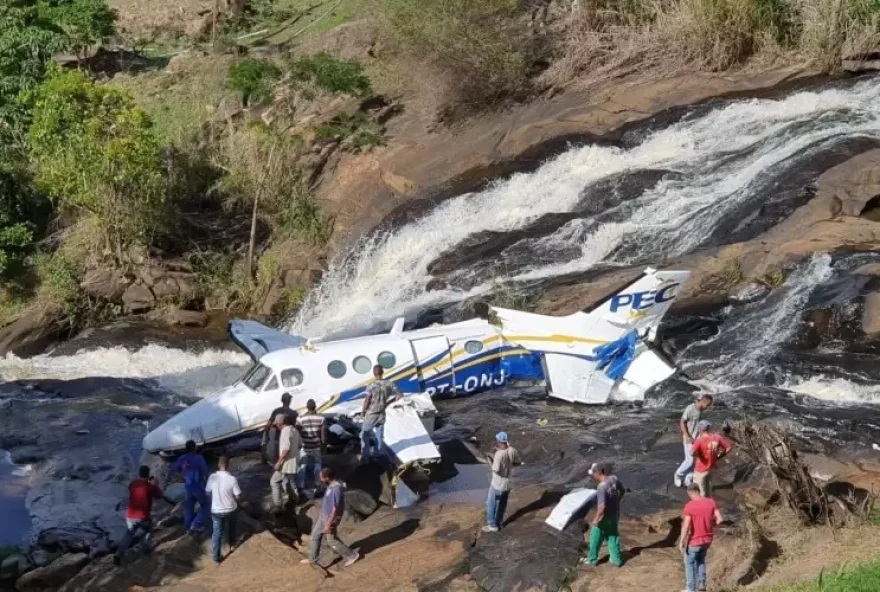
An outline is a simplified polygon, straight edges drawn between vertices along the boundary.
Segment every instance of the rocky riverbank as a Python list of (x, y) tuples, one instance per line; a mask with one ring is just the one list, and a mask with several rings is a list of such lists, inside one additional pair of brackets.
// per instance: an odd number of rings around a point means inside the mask
[[(46, 531), (28, 558), (14, 561), (49, 563), (18, 580), (17, 590), (114, 591), (135, 586), (170, 591), (261, 589), (285, 589), (292, 580), (304, 590), (355, 590), (365, 581), (381, 581), (388, 590), (510, 590), (515, 589), (632, 590), (674, 591), (680, 589), (681, 567), (676, 545), (684, 494), (668, 482), (681, 454), (675, 423), (680, 394), (668, 408), (621, 408), (584, 414), (583, 409), (551, 403), (538, 393), (512, 391), (441, 404), (441, 426), (436, 435), (444, 455), (444, 469), (432, 471), (434, 484), (425, 491), (426, 499), (410, 509), (392, 509), (388, 477), (373, 467), (355, 467), (346, 456), (328, 458), (348, 480), (348, 513), (340, 535), (365, 553), (364, 561), (344, 569), (328, 554), (323, 561), (330, 565), (330, 579), (299, 563), (317, 507), (310, 501), (294, 515), (275, 517), (269, 512), (268, 471), (246, 442), (225, 451), (233, 455), (232, 469), (243, 487), (240, 544), (218, 569), (209, 561), (210, 537), (190, 537), (182, 531), (180, 507), (157, 503), (157, 550), (147, 558), (132, 552), (123, 566), (117, 569), (106, 555), (121, 530), (121, 521), (95, 525), (105, 538), (72, 540), (73, 531)], [(870, 556), (870, 545), (853, 545), (853, 539), (878, 540), (878, 532), (864, 525), (840, 529), (792, 527), (795, 517), (779, 504), (772, 478), (739, 452), (726, 460), (717, 480), (717, 496), (729, 521), (721, 530), (710, 565), (713, 588), (749, 583), (778, 573), (793, 573), (799, 560), (805, 576), (836, 560), (835, 552), (853, 560)], [(583, 546), (583, 516), (561, 533), (542, 524), (554, 505), (569, 488), (587, 483), (586, 470), (595, 460), (615, 461), (617, 473), (631, 490), (625, 504), (622, 527), (627, 563), (620, 571), (604, 565), (592, 572), (578, 572), (574, 566)], [(519, 470), (505, 528), (496, 535), (481, 534), (484, 506), (443, 492), (475, 490), (481, 494), (486, 485), (485, 466), (475, 464), (469, 449), (486, 447), (494, 431), (506, 428), (527, 464)], [(801, 440), (814, 476), (837, 493), (845, 482), (867, 490), (880, 482), (880, 468), (863, 441), (822, 445), (807, 437)], [(723, 395), (712, 418), (717, 422), (738, 418), (740, 402)], [(751, 411), (769, 419), (780, 416), (781, 408), (757, 397), (750, 402)], [(805, 561), (797, 559), (799, 551), (824, 540), (829, 548)], [(865, 410), (829, 411), (824, 421), (838, 423)], [(131, 475), (120, 475), (116, 481), (123, 485)]]

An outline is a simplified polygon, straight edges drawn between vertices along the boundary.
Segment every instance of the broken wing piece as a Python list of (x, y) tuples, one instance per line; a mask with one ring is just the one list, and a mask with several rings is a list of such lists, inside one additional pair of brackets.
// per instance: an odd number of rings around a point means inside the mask
[(299, 347), (307, 343), (307, 339), (301, 336), (291, 335), (269, 327), (255, 321), (243, 320), (231, 320), (228, 326), (228, 330), (231, 340), (256, 361), (268, 353), (294, 347)]

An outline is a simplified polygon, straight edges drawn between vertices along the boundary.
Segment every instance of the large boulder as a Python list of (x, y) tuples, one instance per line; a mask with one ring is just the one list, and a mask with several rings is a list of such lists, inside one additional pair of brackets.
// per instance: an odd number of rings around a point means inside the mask
[(840, 203), (840, 211), (841, 215), (857, 217), (861, 214), (873, 197), (880, 195), (880, 149), (875, 149), (859, 155), (829, 170), (820, 177), (817, 188), (821, 192), (829, 192), (835, 196)]
[(147, 286), (140, 284), (131, 284), (121, 297), (124, 305), (125, 311), (129, 313), (134, 313), (143, 312), (151, 309), (155, 304), (155, 297), (151, 291)]
[(124, 293), (130, 282), (111, 268), (99, 268), (87, 271), (81, 283), (81, 287), (88, 295), (110, 301), (118, 301)]
[(0, 581), (6, 581), (15, 580), (23, 574), (37, 567), (28, 555), (24, 553), (13, 553), (5, 558), (0, 565)]
[(862, 329), (865, 334), (871, 335), (880, 332), (880, 292), (871, 292), (866, 297), (863, 311), (862, 322)]
[(89, 556), (83, 553), (63, 555), (45, 567), (38, 568), (23, 575), (16, 581), (16, 590), (21, 592), (57, 590), (68, 580), (76, 575), (89, 561)]
[(62, 333), (64, 328), (61, 322), (63, 315), (61, 308), (52, 306), (31, 311), (12, 323), (0, 329), (0, 355), (11, 353), (20, 356), (28, 356), (40, 353)]

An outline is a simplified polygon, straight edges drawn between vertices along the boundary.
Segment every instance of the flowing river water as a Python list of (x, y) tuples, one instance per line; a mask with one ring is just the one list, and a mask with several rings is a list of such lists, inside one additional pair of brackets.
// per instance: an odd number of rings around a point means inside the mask
[[(597, 270), (637, 264), (659, 265), (698, 249), (752, 238), (778, 222), (810, 197), (806, 189), (819, 173), (853, 155), (880, 145), (880, 79), (871, 78), (793, 93), (778, 99), (730, 101), (696, 109), (670, 125), (635, 127), (620, 145), (575, 145), (531, 172), (515, 174), (480, 191), (446, 199), (416, 220), (370, 234), (332, 262), (323, 280), (284, 328), (308, 336), (354, 335), (387, 327), (398, 315), (414, 319), (426, 309), (454, 306), (490, 294), (500, 281), (530, 291)], [(585, 408), (548, 402), (539, 392), (511, 390), (440, 404), (445, 424), (439, 435), (470, 434), (487, 425), (516, 425), (527, 431), (540, 418), (550, 421), (560, 458), (525, 470), (523, 477), (563, 486), (583, 479), (589, 458), (614, 443), (614, 457), (651, 452), (651, 456), (628, 467), (650, 489), (663, 487), (679, 453), (678, 447), (655, 448), (656, 435), (674, 421), (675, 411), (697, 390), (718, 393), (727, 413), (752, 412), (767, 417), (783, 417), (810, 439), (865, 448), (880, 437), (880, 369), (870, 362), (874, 353), (845, 333), (811, 337), (810, 311), (832, 310), (841, 328), (857, 322), (864, 293), (878, 287), (847, 274), (873, 254), (817, 254), (790, 271), (784, 285), (760, 301), (699, 315), (683, 313), (669, 317), (661, 334), (668, 334), (685, 375), (658, 388), (642, 408)], [(10, 462), (33, 465), (30, 490), (0, 503), (3, 518), (25, 494), (35, 535), (46, 528), (85, 528), (117, 538), (122, 524), (115, 510), (140, 459), (139, 442), (148, 429), (189, 402), (233, 381), (248, 361), (244, 354), (219, 347), (193, 351), (166, 343), (138, 347), (96, 347), (69, 354), (0, 359), (0, 449), (11, 451)], [(9, 463), (0, 466), (0, 485), (11, 483)]]

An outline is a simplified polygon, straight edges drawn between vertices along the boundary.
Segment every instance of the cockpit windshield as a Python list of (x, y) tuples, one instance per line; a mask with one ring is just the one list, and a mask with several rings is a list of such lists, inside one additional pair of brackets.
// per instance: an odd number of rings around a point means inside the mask
[(249, 370), (241, 380), (248, 388), (254, 391), (259, 391), (268, 378), (272, 373), (269, 368), (261, 364), (257, 363)]

